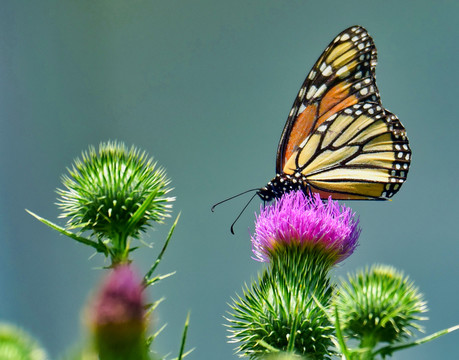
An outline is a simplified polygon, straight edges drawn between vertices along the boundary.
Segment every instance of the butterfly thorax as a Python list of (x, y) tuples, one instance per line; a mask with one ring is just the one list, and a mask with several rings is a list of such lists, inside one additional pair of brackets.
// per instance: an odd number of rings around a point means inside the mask
[(306, 177), (300, 173), (296, 173), (293, 175), (283, 174), (278, 174), (265, 186), (259, 189), (257, 193), (263, 201), (270, 201), (274, 199), (280, 198), (284, 193), (295, 190), (301, 190), (305, 191), (307, 187)]

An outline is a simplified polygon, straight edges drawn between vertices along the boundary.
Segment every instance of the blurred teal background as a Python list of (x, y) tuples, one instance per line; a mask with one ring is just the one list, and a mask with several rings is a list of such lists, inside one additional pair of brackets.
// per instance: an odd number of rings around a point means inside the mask
[[(366, 27), (375, 40), (379, 55), (377, 78), (384, 106), (398, 115), (407, 129), (413, 152), (413, 161), (407, 183), (392, 202), (353, 202), (348, 204), (359, 214), (363, 230), (358, 251), (334, 272), (334, 277), (375, 262), (393, 265), (409, 274), (425, 295), (430, 309), (426, 334), (459, 323), (458, 299), (459, 295), (458, 186), (458, 109), (459, 3), (454, 1), (289, 1), (267, 0), (244, 1), (178, 0), (2, 0), (0, 6), (0, 214), (0, 318), (20, 325), (39, 338), (54, 357), (85, 337), (81, 319), (82, 308), (102, 274), (103, 258), (91, 257), (92, 251), (52, 231), (26, 213), (26, 208), (63, 225), (55, 201), (61, 174), (89, 146), (116, 139), (145, 150), (166, 168), (175, 188), (174, 214), (183, 213), (170, 247), (159, 269), (162, 274), (177, 270), (177, 274), (150, 290), (152, 299), (166, 298), (156, 313), (155, 328), (169, 324), (154, 344), (159, 353), (176, 355), (187, 311), (192, 311), (187, 348), (196, 347), (189, 359), (235, 359), (233, 345), (227, 343), (224, 316), (231, 298), (263, 268), (251, 258), (249, 234), (259, 202), (255, 200), (236, 225), (236, 236), (231, 235), (228, 228), (245, 203), (247, 198), (234, 199), (211, 213), (210, 205), (238, 192), (265, 185), (274, 175), (275, 153), (281, 130), (299, 86), (316, 59), (334, 36), (347, 27), (358, 23)], [(423, 346), (398, 353), (394, 359), (428, 359), (451, 358), (458, 350), (459, 333), (453, 333)], [(154, 243), (154, 249), (144, 249), (136, 258), (143, 273), (157, 254), (172, 220), (148, 233), (144, 241)]]

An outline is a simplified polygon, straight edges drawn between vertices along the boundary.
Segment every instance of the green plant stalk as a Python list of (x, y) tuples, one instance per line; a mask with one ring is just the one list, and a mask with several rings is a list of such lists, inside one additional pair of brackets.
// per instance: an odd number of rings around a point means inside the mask
[(441, 336), (448, 334), (457, 330), (459, 330), (459, 325), (455, 325), (455, 326), (445, 329), (439, 331), (433, 334), (429, 335), (425, 337), (412, 342), (403, 344), (395, 345), (389, 345), (381, 348), (374, 352), (375, 355), (381, 354), (384, 357), (388, 355), (392, 355), (396, 351), (402, 350), (429, 342)]

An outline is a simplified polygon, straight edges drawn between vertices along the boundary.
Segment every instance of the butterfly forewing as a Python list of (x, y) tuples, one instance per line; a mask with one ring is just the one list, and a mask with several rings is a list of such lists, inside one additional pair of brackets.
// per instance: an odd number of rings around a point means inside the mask
[(282, 134), (277, 153), (276, 169), (277, 173), (281, 173), (286, 164), (302, 142), (329, 117), (343, 109), (363, 101), (371, 101), (380, 102), (374, 76), (374, 71), (377, 61), (376, 49), (372, 39), (364, 28), (355, 26), (345, 30), (336, 37), (325, 50), (311, 70), (300, 89), (291, 110)]

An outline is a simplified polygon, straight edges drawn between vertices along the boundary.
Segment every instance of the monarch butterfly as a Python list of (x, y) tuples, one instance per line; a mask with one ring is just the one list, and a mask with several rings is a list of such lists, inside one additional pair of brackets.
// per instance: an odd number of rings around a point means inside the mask
[(330, 196), (334, 199), (388, 199), (398, 191), (406, 179), (410, 164), (411, 152), (405, 130), (397, 117), (382, 107), (375, 79), (375, 68), (377, 61), (377, 53), (373, 40), (362, 26), (353, 26), (340, 33), (323, 52), (307, 76), (296, 97), (282, 133), (277, 152), (276, 165), (276, 176), (264, 187), (258, 190), (257, 194), (265, 201), (280, 197), (284, 192), (296, 189), (301, 189), (306, 192), (318, 192), (323, 199)]
[(265, 186), (259, 189), (254, 189), (262, 200), (267, 201), (278, 198), (288, 191), (302, 189), (306, 194), (314, 192), (319, 193), (324, 200), (330, 196), (334, 199), (388, 199), (394, 195), (405, 181), (410, 165), (411, 152), (405, 130), (398, 118), (382, 106), (375, 78), (375, 67), (377, 63), (377, 53), (373, 40), (362, 26), (352, 26), (340, 33), (323, 52), (304, 81), (295, 99), (283, 130), (277, 150), (276, 165), (276, 176)]

